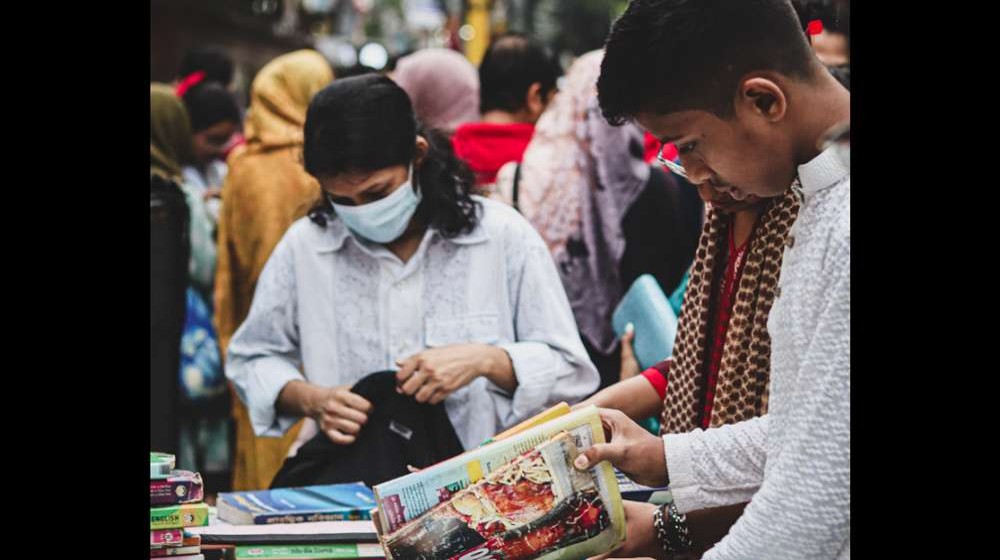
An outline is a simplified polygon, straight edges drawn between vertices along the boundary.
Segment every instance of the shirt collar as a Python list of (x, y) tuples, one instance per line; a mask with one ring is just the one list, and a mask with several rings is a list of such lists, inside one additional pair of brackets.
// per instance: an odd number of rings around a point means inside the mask
[(812, 160), (798, 167), (798, 178), (804, 193), (815, 193), (834, 185), (838, 183), (850, 174), (850, 170), (838, 156), (834, 147), (828, 147)]

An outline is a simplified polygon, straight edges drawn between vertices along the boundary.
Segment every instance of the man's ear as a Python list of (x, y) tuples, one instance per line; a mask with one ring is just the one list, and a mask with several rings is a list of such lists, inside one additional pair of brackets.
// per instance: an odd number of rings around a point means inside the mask
[(736, 103), (736, 111), (745, 115), (763, 118), (769, 122), (777, 122), (784, 118), (787, 112), (787, 98), (779, 85), (770, 79), (762, 77), (753, 77), (743, 81), (740, 86)]

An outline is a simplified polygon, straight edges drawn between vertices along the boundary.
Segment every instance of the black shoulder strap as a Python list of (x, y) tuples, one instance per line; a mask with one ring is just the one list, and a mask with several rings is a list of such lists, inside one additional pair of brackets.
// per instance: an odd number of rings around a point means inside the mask
[(519, 186), (521, 171), (521, 163), (517, 163), (513, 182), (512, 199), (513, 207), (519, 211), (518, 201), (519, 195)]

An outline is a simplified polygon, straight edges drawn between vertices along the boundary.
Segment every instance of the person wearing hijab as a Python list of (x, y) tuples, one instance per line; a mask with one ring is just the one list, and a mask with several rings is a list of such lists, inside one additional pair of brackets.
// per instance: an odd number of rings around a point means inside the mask
[(400, 59), (391, 77), (410, 97), (418, 120), (429, 128), (440, 130), (450, 136), (462, 124), (479, 120), (479, 78), (477, 70), (467, 59), (458, 52), (448, 49), (433, 48), (421, 50)]
[(184, 179), (183, 171), (185, 167), (194, 163), (197, 159), (189, 113), (183, 102), (170, 87), (163, 84), (151, 84), (151, 141), (150, 145), (151, 173), (176, 184), (184, 194), (188, 210), (188, 216), (190, 247), (189, 278), (194, 287), (207, 294), (211, 293), (215, 264), (215, 252), (212, 220), (199, 191)]
[[(175, 320), (180, 326), (171, 325), (171, 332), (181, 336), (159, 337), (155, 343), (169, 347), (171, 359), (161, 361), (165, 368), (154, 383), (154, 409), (162, 411), (161, 421), (170, 425), (169, 447), (157, 447), (178, 454), (178, 468), (200, 471), (206, 478), (229, 469), (228, 423), (223, 413), (228, 404), (225, 398), (225, 387), (215, 333), (211, 327), (211, 301), (216, 261), (213, 220), (198, 187), (185, 179), (184, 170), (199, 158), (192, 130), (191, 112), (173, 89), (161, 84), (152, 84), (151, 89), (151, 179), (159, 182), (160, 187), (175, 190), (177, 206), (184, 206), (184, 235), (181, 243), (187, 264), (177, 277), (164, 261), (169, 258), (162, 249), (152, 250), (151, 262), (164, 262), (162, 270), (152, 274), (154, 285), (167, 287), (171, 294), (168, 305), (157, 288), (152, 290), (154, 305), (161, 305), (154, 314), (154, 321)], [(171, 206), (163, 204), (161, 212)]]
[(173, 180), (180, 180), (182, 166), (194, 160), (191, 127), (187, 111), (183, 103), (175, 94), (173, 88), (165, 84), (152, 83), (150, 87), (151, 133), (150, 150), (150, 172), (163, 178)]
[(196, 161), (191, 121), (184, 103), (175, 93), (174, 89), (164, 84), (151, 84), (150, 90), (151, 102), (151, 140), (150, 144), (151, 174), (173, 182), (184, 192), (188, 209), (188, 219), (191, 248), (189, 267), (190, 281), (198, 288), (210, 294), (215, 266), (215, 248), (213, 244), (212, 222), (200, 193), (185, 181), (182, 170)]
[[(602, 376), (601, 388), (619, 381), (618, 341), (611, 325), (611, 314), (633, 280), (643, 273), (654, 273), (666, 293), (671, 293), (692, 261), (703, 209), (694, 190), (660, 169), (653, 169), (643, 158), (643, 133), (634, 123), (614, 128), (600, 114), (595, 86), (603, 53), (596, 51), (580, 57), (567, 72), (564, 85), (539, 120), (520, 166), (512, 163), (502, 167), (497, 179), (498, 197), (514, 204), (544, 238), (556, 263), (587, 350)], [(662, 213), (654, 217), (631, 211), (642, 196), (646, 207), (659, 209)], [(625, 236), (637, 232), (632, 240)]]
[[(215, 292), (215, 323), (224, 356), (231, 337), (247, 316), (259, 276), (272, 251), (290, 225), (305, 214), (320, 196), (319, 184), (302, 167), (303, 128), (308, 105), (314, 94), (333, 80), (333, 72), (324, 57), (314, 50), (299, 50), (276, 58), (262, 68), (252, 83), (250, 107), (245, 125), (247, 144), (234, 152), (228, 160), (229, 172), (223, 187), (223, 203), (219, 221), (218, 244), (218, 262)], [(266, 489), (281, 465), (298, 431), (297, 427), (280, 439), (255, 437), (243, 402), (233, 398), (233, 415), (236, 421), (237, 446), (233, 477), (233, 490)]]
[(179, 185), (182, 165), (192, 159), (191, 134), (186, 109), (170, 87), (163, 84), (150, 84), (150, 185), (151, 189), (150, 314), (151, 393), (150, 398), (150, 440), (153, 450), (176, 452), (179, 440), (178, 403), (178, 370), (180, 362), (180, 342), (185, 320), (185, 289), (187, 285), (189, 245), (187, 205)]

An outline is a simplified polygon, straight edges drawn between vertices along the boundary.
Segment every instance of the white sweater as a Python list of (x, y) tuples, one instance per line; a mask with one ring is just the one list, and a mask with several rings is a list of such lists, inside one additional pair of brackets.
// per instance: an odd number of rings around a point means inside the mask
[(785, 248), (778, 293), (767, 323), (772, 342), (769, 413), (763, 417), (716, 429), (664, 436), (668, 472), (674, 499), (682, 512), (752, 500), (729, 534), (704, 556), (704, 560), (849, 558), (850, 528), (850, 171), (830, 148), (798, 169), (804, 202)]

